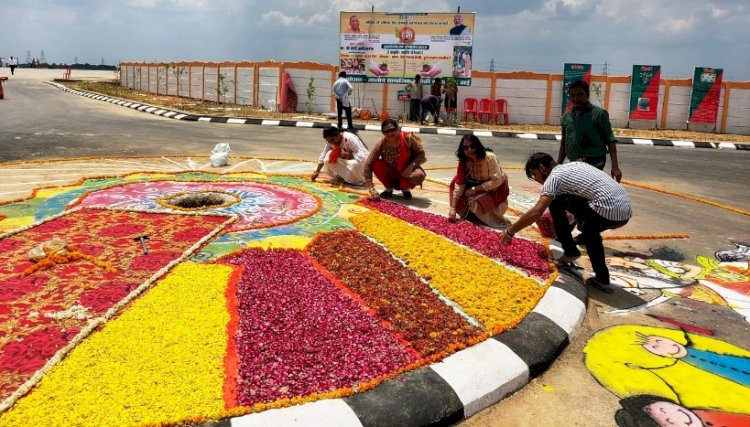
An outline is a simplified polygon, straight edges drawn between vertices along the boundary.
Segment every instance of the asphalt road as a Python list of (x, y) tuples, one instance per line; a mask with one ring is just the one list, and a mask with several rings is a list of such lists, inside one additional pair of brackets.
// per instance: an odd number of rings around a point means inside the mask
[[(0, 102), (0, 162), (36, 159), (111, 156), (147, 156), (209, 154), (216, 142), (230, 143), (233, 155), (316, 159), (324, 143), (318, 129), (179, 121), (139, 112), (123, 107), (66, 93), (39, 80), (18, 78), (6, 83), (6, 99)], [(620, 145), (618, 149), (621, 167), (625, 180), (660, 188), (690, 197), (710, 200), (723, 205), (750, 211), (750, 187), (746, 184), (750, 165), (750, 151)], [(731, 241), (750, 241), (750, 220), (748, 216), (689, 200), (628, 186), (635, 205), (635, 217), (624, 231), (630, 234), (689, 234), (691, 239), (673, 242), (671, 246), (691, 257), (696, 254), (709, 254)], [(520, 167), (531, 152), (546, 151), (555, 154), (558, 147), (555, 141), (487, 137), (482, 140), (499, 155), (503, 166)], [(424, 134), (423, 138), (428, 152), (429, 166), (454, 166), (458, 137)], [(366, 143), (373, 144), (380, 136), (378, 132), (366, 131), (361, 134)], [(644, 249), (637, 241), (631, 249)]]

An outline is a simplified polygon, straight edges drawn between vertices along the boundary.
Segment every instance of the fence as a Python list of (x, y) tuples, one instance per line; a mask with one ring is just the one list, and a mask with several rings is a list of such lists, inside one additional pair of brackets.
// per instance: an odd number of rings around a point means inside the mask
[[(311, 112), (324, 113), (335, 111), (335, 103), (330, 89), (337, 76), (338, 66), (309, 62), (231, 62), (213, 63), (197, 62), (153, 63), (121, 62), (121, 84), (130, 88), (160, 94), (174, 95), (206, 101), (258, 106), (272, 110), (278, 109), (282, 76), (285, 71), (290, 75), (298, 96), (298, 111), (306, 111), (308, 106)], [(459, 88), (458, 99), (460, 117), (464, 98), (504, 98), (508, 101), (510, 122), (521, 124), (558, 124), (561, 110), (562, 75), (527, 72), (500, 72), (472, 71), (472, 86)], [(615, 127), (656, 127), (664, 129), (685, 129), (689, 110), (692, 79), (662, 79), (656, 121), (628, 121), (631, 76), (605, 76), (593, 75), (592, 88), (598, 88), (599, 96), (592, 91), (590, 101), (607, 109)], [(722, 82), (717, 124), (690, 124), (690, 130), (715, 131), (722, 133), (750, 134), (750, 82)], [(351, 99), (353, 107), (374, 109), (378, 113), (386, 111), (392, 116), (407, 112), (408, 104), (397, 98), (397, 93), (404, 85), (353, 83), (354, 89)], [(316, 97), (308, 100), (307, 89), (312, 80)]]

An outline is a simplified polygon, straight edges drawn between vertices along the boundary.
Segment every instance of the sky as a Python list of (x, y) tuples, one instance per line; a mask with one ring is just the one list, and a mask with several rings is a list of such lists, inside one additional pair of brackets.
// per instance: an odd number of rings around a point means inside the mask
[(724, 68), (724, 80), (750, 81), (750, 0), (480, 0), (455, 2), (414, 0), (358, 1), (288, 0), (0, 0), (0, 57), (16, 56), (24, 63), (29, 51), (32, 58), (39, 58), (42, 50), (48, 63), (67, 63), (116, 64), (122, 61), (308, 61), (337, 64), (339, 11), (411, 12), (455, 12), (459, 6), (462, 13), (476, 12), (473, 69), (503, 71), (517, 70), (561, 73), (565, 62), (591, 63), (594, 74), (631, 75), (632, 65), (662, 65), (662, 77), (691, 77), (695, 66)]

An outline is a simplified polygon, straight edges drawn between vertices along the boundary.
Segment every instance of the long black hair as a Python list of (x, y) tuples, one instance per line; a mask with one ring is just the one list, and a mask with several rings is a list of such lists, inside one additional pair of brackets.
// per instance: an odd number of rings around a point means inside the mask
[(487, 152), (492, 150), (484, 146), (476, 135), (472, 134), (467, 134), (462, 137), (459, 143), (458, 147), (456, 151), (456, 155), (461, 162), (468, 160), (468, 158), (465, 153), (463, 149), (463, 141), (468, 140), (471, 144), (471, 146), (475, 149), (476, 157), (480, 160), (485, 158)]

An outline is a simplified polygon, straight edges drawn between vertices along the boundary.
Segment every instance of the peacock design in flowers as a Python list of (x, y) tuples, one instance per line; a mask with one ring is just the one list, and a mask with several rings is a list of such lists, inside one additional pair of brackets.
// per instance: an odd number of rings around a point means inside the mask
[[(360, 195), (322, 186), (298, 177), (239, 173), (228, 175), (194, 172), (169, 175), (143, 173), (89, 180), (32, 199), (1, 205), (0, 238), (0, 325), (0, 389), (2, 425), (41, 424), (124, 425), (193, 423), (361, 392), (514, 327), (536, 304), (554, 278), (543, 243), (517, 238), (511, 246), (501, 246), (494, 231), (393, 203), (360, 200)], [(100, 263), (79, 260), (51, 265), (49, 269), (28, 274), (28, 249), (56, 236)], [(229, 196), (203, 209), (165, 207), (158, 199), (201, 190)], [(136, 240), (140, 236), (149, 236), (144, 247)]]

